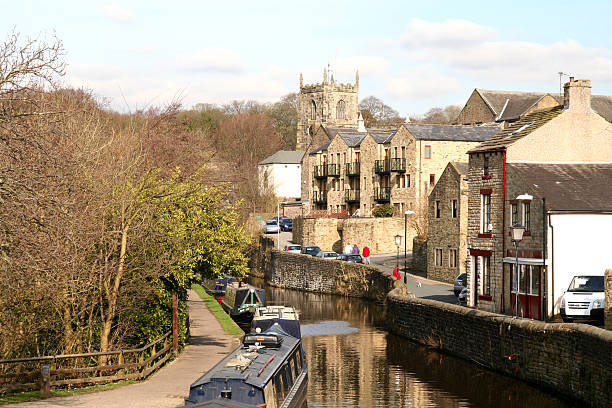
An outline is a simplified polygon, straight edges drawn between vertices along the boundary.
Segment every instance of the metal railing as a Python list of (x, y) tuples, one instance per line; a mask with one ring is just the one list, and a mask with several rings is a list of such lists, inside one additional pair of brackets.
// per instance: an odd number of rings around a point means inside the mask
[(394, 172), (402, 172), (402, 173), (406, 171), (406, 160), (401, 158), (392, 158), (391, 161), (391, 171)]
[(327, 193), (326, 189), (321, 191), (314, 191), (313, 194), (313, 202), (319, 204), (326, 204), (327, 202)]
[(328, 164), (327, 167), (327, 176), (330, 177), (339, 177), (340, 175), (340, 164)]
[(391, 188), (387, 187), (382, 187), (384, 188), (376, 188), (374, 191), (374, 200), (378, 202), (390, 202), (390, 194)]
[(390, 173), (390, 161), (387, 159), (383, 160), (377, 160), (375, 161), (374, 172), (381, 175)]
[(325, 165), (315, 165), (314, 168), (313, 173), (313, 177), (316, 178), (326, 178), (327, 176), (327, 166)]
[(360, 174), (360, 162), (352, 162), (350, 163), (346, 163), (345, 168), (346, 175), (350, 177), (353, 176), (359, 176)]
[(347, 189), (346, 191), (345, 189), (345, 201), (350, 203), (359, 202), (360, 200), (360, 190), (351, 189)]
[(172, 330), (141, 348), (135, 349), (60, 355), (0, 360), (0, 392), (30, 391), (40, 389), (44, 386), (77, 386), (81, 385), (106, 383), (124, 380), (138, 380), (145, 379), (160, 368), (173, 354)]

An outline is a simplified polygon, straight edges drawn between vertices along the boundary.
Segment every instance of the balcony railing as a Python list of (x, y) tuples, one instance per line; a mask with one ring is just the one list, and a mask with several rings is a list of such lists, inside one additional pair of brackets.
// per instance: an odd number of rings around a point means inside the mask
[(327, 202), (327, 193), (326, 189), (321, 191), (314, 191), (313, 194), (313, 202), (317, 204), (326, 204)]
[(406, 160), (402, 158), (394, 158), (392, 159), (391, 160), (391, 171), (394, 172), (399, 172), (404, 173), (406, 170)]
[(316, 165), (314, 166), (313, 177), (316, 178), (326, 178), (327, 176), (327, 166), (325, 165)]
[(375, 167), (374, 169), (375, 173), (381, 175), (390, 174), (390, 162), (387, 158), (386, 160), (376, 160), (375, 163)]
[(327, 176), (330, 177), (339, 177), (340, 175), (340, 165), (338, 164), (328, 164), (327, 167)]
[(351, 189), (347, 189), (346, 191), (345, 189), (345, 201), (349, 203), (353, 203), (361, 201), (360, 200), (360, 190)]
[(350, 177), (353, 176), (359, 176), (360, 174), (360, 162), (353, 162), (349, 163), (346, 163), (346, 175)]
[(374, 192), (374, 200), (377, 202), (390, 202), (390, 194), (391, 188), (387, 187), (383, 187), (385, 188), (376, 188)]

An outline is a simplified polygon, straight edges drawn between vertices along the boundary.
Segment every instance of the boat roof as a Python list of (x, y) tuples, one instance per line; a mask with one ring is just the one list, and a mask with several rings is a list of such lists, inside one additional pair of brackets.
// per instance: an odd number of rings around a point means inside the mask
[[(300, 339), (291, 336), (284, 331), (278, 323), (276, 323), (263, 333), (270, 334), (275, 333), (281, 335), (283, 339), (279, 348), (274, 348), (264, 347), (254, 352), (247, 347), (241, 345), (225, 357), (210, 370), (192, 384), (191, 388), (206, 384), (214, 379), (235, 379), (242, 380), (246, 383), (255, 387), (262, 388), (267, 384), (272, 376), (285, 361), (285, 359), (300, 343)], [(262, 370), (261, 374), (257, 374)]]
[(293, 307), (289, 306), (281, 306), (277, 305), (275, 306), (271, 306), (261, 307), (256, 310), (253, 319), (254, 321), (259, 320), (275, 319), (294, 320), (299, 320), (299, 316), (297, 311)]
[(228, 400), (230, 399), (217, 398), (217, 399), (195, 404), (193, 405), (189, 405), (190, 408), (201, 408), (199, 407), (206, 408), (250, 408), (254, 407), (253, 405), (241, 403), (236, 401)]

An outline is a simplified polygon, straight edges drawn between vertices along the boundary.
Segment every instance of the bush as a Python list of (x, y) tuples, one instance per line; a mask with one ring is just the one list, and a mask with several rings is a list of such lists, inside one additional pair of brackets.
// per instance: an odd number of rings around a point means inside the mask
[(386, 204), (381, 206), (377, 207), (372, 211), (372, 215), (375, 217), (390, 217), (392, 216), (394, 212), (394, 208), (391, 204)]

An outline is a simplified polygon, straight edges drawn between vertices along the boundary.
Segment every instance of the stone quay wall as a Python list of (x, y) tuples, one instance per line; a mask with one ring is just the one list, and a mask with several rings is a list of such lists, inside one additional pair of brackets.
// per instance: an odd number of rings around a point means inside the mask
[(516, 378), (547, 388), (594, 407), (612, 407), (612, 331), (582, 324), (554, 324), (525, 319), (515, 319), (511, 317), (416, 297), (402, 293), (404, 288), (396, 288), (387, 297), (387, 319), (389, 331), (410, 339), (477, 363)]
[(605, 299), (604, 320), (605, 328), (612, 331), (612, 269), (607, 269), (605, 272), (604, 282), (605, 288)]

